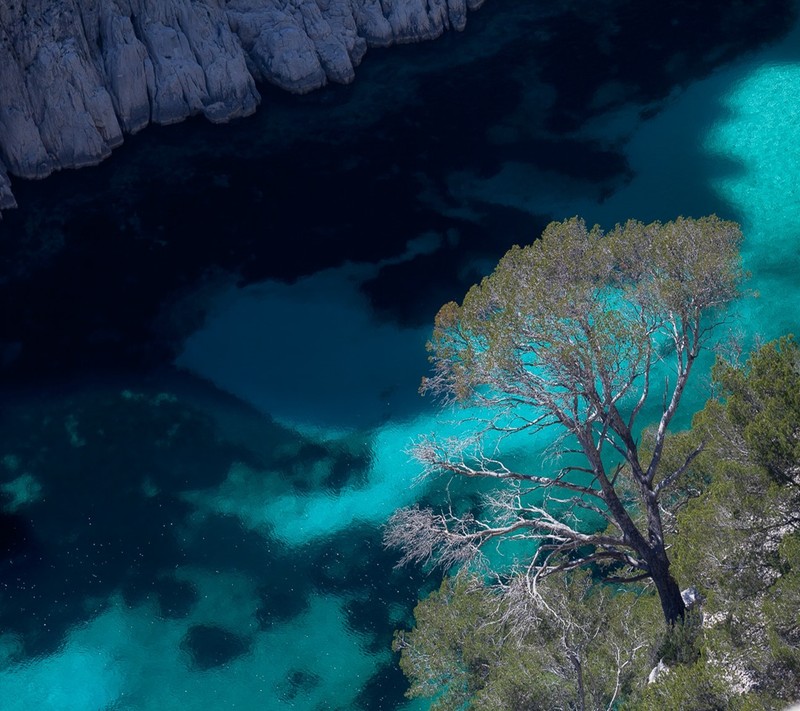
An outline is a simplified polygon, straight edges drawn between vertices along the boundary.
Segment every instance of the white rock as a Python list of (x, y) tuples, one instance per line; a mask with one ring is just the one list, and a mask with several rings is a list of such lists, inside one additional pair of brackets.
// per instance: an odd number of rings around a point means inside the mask
[(122, 143), (122, 132), (116, 117), (111, 99), (99, 74), (76, 38), (68, 38), (63, 40), (44, 43), (37, 52), (26, 74), (28, 93), (43, 145), (59, 167), (81, 167), (95, 164), (110, 154), (112, 148)]
[(12, 192), (10, 182), (4, 164), (0, 160), (0, 210), (16, 207), (17, 204)]
[(346, 43), (350, 39), (347, 18), (342, 12), (336, 13), (331, 13), (332, 8), (346, 8), (347, 4), (336, 4), (328, 3), (327, 7), (329, 15), (340, 21), (337, 32), (333, 31), (327, 17), (324, 17), (315, 0), (298, 0), (295, 13), (302, 17), (302, 25), (309, 38), (313, 42), (315, 50), (328, 79), (340, 83), (350, 83), (354, 78), (354, 69)]
[(367, 50), (367, 43), (366, 38), (360, 35), (352, 3), (339, 0), (317, 0), (316, 3), (322, 15), (327, 22), (333, 35), (341, 40), (348, 54), (353, 68), (359, 64)]
[(233, 26), (248, 56), (249, 64), (257, 79), (270, 82), (290, 91), (304, 93), (323, 86), (327, 79), (313, 42), (291, 13), (277, 7), (271, 7), (259, 10), (251, 9), (240, 3), (231, 3), (229, 10)]
[(669, 668), (662, 659), (658, 663), (651, 671), (648, 676), (647, 683), (651, 684), (657, 681), (660, 677), (669, 672)]
[(11, 172), (25, 178), (40, 178), (50, 174), (57, 165), (45, 148), (34, 115), (23, 73), (11, 46), (8, 36), (0, 25), (0, 97), (0, 154)]
[(355, 18), (358, 34), (364, 38), (369, 46), (387, 46), (391, 44), (394, 38), (392, 25), (384, 14), (383, 9), (379, 0), (352, 0), (353, 17)]
[(467, 5), (466, 0), (448, 0), (447, 4), (449, 21), (451, 27), (458, 31), (462, 31), (466, 27), (467, 11)]
[(153, 66), (145, 46), (136, 35), (130, 17), (120, 13), (113, 4), (103, 5), (104, 12), (101, 28), (102, 44), (104, 48), (102, 55), (109, 89), (114, 106), (124, 131), (134, 133), (146, 126), (151, 121), (149, 96), (154, 92), (155, 83)]
[(220, 120), (219, 105), (225, 106), (225, 120), (253, 114), (260, 100), (254, 81), (248, 70), (240, 41), (231, 31), (229, 21), (221, 0), (208, 0), (204, 3), (189, 2), (185, 0), (181, 6), (179, 20), (193, 53), (205, 76), (205, 85), (208, 97), (206, 107), (214, 106), (213, 117), (206, 108), (203, 113), (213, 120)]
[(681, 592), (682, 599), (687, 609), (690, 609), (704, 601), (704, 597), (700, 593), (695, 586), (690, 586)]
[(27, 178), (41, 178), (60, 168), (90, 165), (104, 159), (123, 139), (123, 133), (134, 133), (152, 122), (170, 124), (201, 113), (214, 122), (223, 122), (254, 112), (260, 100), (255, 81), (268, 82), (300, 94), (333, 82), (350, 83), (368, 47), (435, 38), (448, 28), (463, 29), (468, 10), (477, 9), (484, 0), (202, 0), (17, 0), (0, 5), (0, 211), (14, 204), (7, 173)]

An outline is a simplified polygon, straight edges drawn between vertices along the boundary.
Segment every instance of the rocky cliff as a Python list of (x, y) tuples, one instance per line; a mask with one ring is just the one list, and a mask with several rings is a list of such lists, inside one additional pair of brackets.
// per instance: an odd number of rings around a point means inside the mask
[(256, 82), (269, 82), (292, 92), (304, 93), (332, 82), (349, 83), (368, 47), (435, 38), (449, 28), (460, 30), (465, 26), (467, 11), (479, 7), (484, 0), (55, 0), (4, 0), (0, 5), (0, 210), (16, 205), (7, 175), (40, 179), (61, 168), (74, 168), (98, 163), (123, 141), (123, 134), (137, 132), (149, 123), (170, 124), (200, 113), (215, 123), (254, 113), (260, 100)]

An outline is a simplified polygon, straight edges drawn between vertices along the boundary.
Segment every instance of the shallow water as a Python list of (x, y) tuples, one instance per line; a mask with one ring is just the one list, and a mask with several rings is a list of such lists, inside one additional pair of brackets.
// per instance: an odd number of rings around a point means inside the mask
[[(426, 368), (424, 345), (437, 305), (461, 295), (512, 243), (529, 241), (548, 220), (579, 214), (607, 226), (629, 217), (647, 220), (713, 213), (742, 222), (752, 295), (732, 309), (731, 327), (747, 340), (790, 332), (797, 324), (800, 50), (793, 9), (781, 3), (754, 4), (738, 19), (723, 6), (664, 3), (657, 9), (619, 2), (573, 12), (490, 0), (464, 33), (434, 43), (370, 53), (355, 84), (296, 99), (268, 91), (258, 116), (223, 128), (196, 122), (137, 135), (99, 169), (61, 174), (41, 184), (15, 184), (21, 208), (1, 222), (3, 405), (0, 411), (0, 690), (3, 709), (410, 709), (390, 648), (392, 629), (407, 623), (416, 597), (437, 584), (435, 576), (394, 568), (395, 556), (380, 547), (380, 526), (397, 506), (442, 496), (435, 485), (411, 485), (417, 471), (405, 451), (415, 434), (453, 429), (415, 390)], [(682, 412), (683, 423), (706, 396), (707, 375), (701, 372)], [(543, 438), (514, 453), (539, 467)], [(472, 500), (473, 490), (452, 490), (455, 499)]]

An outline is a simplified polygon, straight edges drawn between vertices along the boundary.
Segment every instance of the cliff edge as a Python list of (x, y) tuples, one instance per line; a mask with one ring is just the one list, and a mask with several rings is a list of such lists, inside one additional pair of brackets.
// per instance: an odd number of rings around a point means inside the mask
[(467, 11), (477, 9), (485, 0), (57, 0), (9, 0), (0, 4), (0, 210), (16, 206), (8, 175), (40, 179), (61, 168), (75, 168), (98, 163), (123, 141), (123, 134), (137, 132), (150, 123), (171, 124), (200, 113), (213, 122), (225, 122), (254, 112), (260, 100), (255, 82), (268, 82), (292, 92), (305, 93), (331, 82), (349, 83), (368, 47), (433, 39), (448, 29), (464, 29)]

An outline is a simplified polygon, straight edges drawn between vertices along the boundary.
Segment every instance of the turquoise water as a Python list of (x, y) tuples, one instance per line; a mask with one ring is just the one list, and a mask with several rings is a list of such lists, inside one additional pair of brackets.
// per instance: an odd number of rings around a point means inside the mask
[[(646, 220), (716, 213), (741, 222), (746, 236), (744, 254), (753, 292), (731, 309), (731, 332), (770, 338), (797, 328), (800, 165), (800, 38), (796, 31), (778, 44), (724, 66), (653, 102), (634, 101), (618, 86), (599, 86), (595, 95), (628, 97), (592, 115), (558, 139), (589, 163), (617, 151), (627, 170), (595, 176), (540, 160), (544, 145), (527, 142), (525, 126), (541, 121), (535, 106), (554, 97), (533, 80), (515, 112), (480, 116), (485, 155), (443, 160), (442, 175), (415, 175), (404, 198), (463, 221), (452, 226), (397, 220), (398, 247), (377, 256), (353, 255), (291, 279), (212, 279), (181, 294), (181, 309), (173, 301), (164, 321), (181, 319), (187, 303), (198, 311), (170, 369), (77, 381), (62, 390), (18, 391), (6, 397), (2, 425), (3, 560), (0, 594), (0, 690), (3, 709), (299, 709), (303, 710), (425, 708), (402, 701), (403, 684), (389, 649), (392, 628), (406, 624), (417, 593), (436, 585), (435, 577), (393, 569), (394, 555), (380, 548), (380, 527), (395, 508), (421, 500), (437, 501), (441, 485), (414, 482), (417, 470), (406, 451), (415, 435), (458, 433), (465, 427), (416, 396), (432, 314), (420, 307), (414, 318), (391, 318), (379, 308), (374, 283), (392, 273), (393, 301), (412, 302), (436, 280), (425, 265), (460, 251), (458, 289), (491, 266), (507, 244), (494, 236), (479, 248), (469, 241), (469, 226), (490, 213), (522, 243), (547, 220), (578, 214), (607, 226), (630, 217)], [(549, 439), (542, 435), (509, 454), (540, 468)], [(708, 359), (682, 409), (683, 423), (706, 397)], [(366, 80), (364, 92), (371, 101), (381, 92)], [(405, 131), (402, 117), (383, 131)], [(387, 166), (381, 181), (405, 171)], [(453, 489), (453, 495), (469, 500), (474, 492)], [(372, 240), (382, 226), (372, 222)]]
[[(755, 337), (772, 338), (797, 328), (800, 299), (799, 259), (800, 121), (800, 64), (772, 64), (771, 55), (800, 47), (796, 32), (781, 47), (760, 58), (729, 68), (686, 89), (657, 117), (634, 128), (628, 144), (628, 154), (635, 176), (629, 185), (601, 204), (581, 196), (581, 185), (553, 183), (532, 167), (510, 162), (488, 180), (453, 175), (454, 193), (465, 199), (511, 204), (538, 215), (548, 211), (555, 218), (576, 214), (609, 226), (630, 216), (643, 220), (668, 219), (675, 214), (700, 215), (713, 211), (740, 221), (746, 236), (743, 251), (745, 266), (752, 274), (746, 286), (749, 293), (730, 309), (730, 321), (719, 337), (743, 337), (743, 347), (749, 347)], [(234, 504), (222, 496), (228, 511), (247, 518), (250, 525), (292, 521), (282, 540), (296, 547), (357, 520), (379, 525), (394, 508), (413, 502), (421, 493), (407, 487), (415, 473), (414, 466), (403, 461), (401, 453), (415, 434), (431, 432), (446, 436), (450, 426), (426, 414), (403, 423), (374, 429), (373, 462), (366, 486), (340, 492), (337, 496), (281, 497), (263, 505), (255, 516), (243, 503), (249, 495), (232, 493)], [(237, 347), (243, 342), (220, 330), (238, 320), (234, 314), (250, 298), (259, 298), (264, 314), (287, 313), (275, 304), (276, 295), (245, 293), (240, 295), (190, 340), (179, 362), (243, 398), (256, 402), (263, 396), (252, 378), (239, 383), (225, 381), (226, 373), (246, 373), (246, 365), (230, 367), (231, 362), (241, 363), (234, 354), (220, 367), (208, 361), (206, 341), (254, 355), (253, 347)], [(695, 387), (686, 396), (678, 423), (685, 423), (708, 395), (709, 353), (695, 374)], [(348, 339), (351, 327), (390, 348), (395, 338), (419, 344), (426, 330), (390, 334), (367, 329), (351, 316), (349, 322), (334, 321)], [(354, 370), (358, 383), (336, 383), (351, 396), (361, 388), (373, 393), (390, 372)], [(530, 467), (539, 466), (549, 438), (526, 439), (524, 452), (511, 452), (512, 456), (524, 456)], [(332, 437), (338, 428), (328, 429), (324, 409), (314, 418), (304, 406), (306, 426)], [(340, 424), (348, 423), (344, 392), (338, 397), (323, 396), (328, 404), (334, 403)], [(358, 343), (371, 365), (381, 361), (369, 344)], [(610, 125), (625, 124), (625, 116), (607, 117)], [(309, 343), (299, 343), (300, 353), (314, 352)], [(404, 375), (402, 362), (392, 373)], [(348, 279), (348, 269), (340, 271), (339, 278)], [(592, 131), (610, 130), (608, 126), (591, 127)], [(275, 415), (275, 403), (268, 408)]]
[[(713, 127), (706, 136), (704, 146), (711, 154), (725, 156), (736, 163), (731, 175), (715, 178), (713, 188), (740, 212), (746, 239), (743, 251), (746, 266), (753, 273), (749, 286), (756, 294), (739, 305), (738, 314), (745, 332), (769, 339), (797, 330), (800, 299), (800, 280), (797, 275), (800, 258), (800, 64), (781, 61), (767, 63), (744, 74), (725, 98), (723, 104), (729, 113), (729, 118)], [(800, 36), (793, 34), (793, 41), (800, 44)]]

